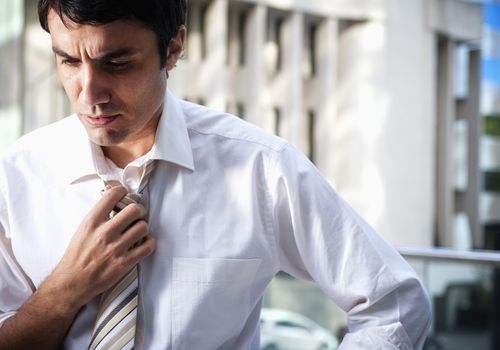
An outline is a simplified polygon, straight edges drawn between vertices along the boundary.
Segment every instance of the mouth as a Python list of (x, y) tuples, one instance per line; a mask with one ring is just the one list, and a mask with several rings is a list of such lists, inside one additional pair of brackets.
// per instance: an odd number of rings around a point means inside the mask
[(95, 126), (104, 126), (109, 124), (113, 122), (118, 116), (119, 115), (83, 115), (84, 118), (90, 125)]

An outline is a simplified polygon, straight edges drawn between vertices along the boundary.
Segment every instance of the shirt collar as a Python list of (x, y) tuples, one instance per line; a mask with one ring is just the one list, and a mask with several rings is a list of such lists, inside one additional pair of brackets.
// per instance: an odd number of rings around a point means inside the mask
[[(162, 115), (157, 128), (155, 141), (152, 151), (151, 159), (160, 160), (170, 162), (194, 171), (194, 164), (192, 150), (185, 119), (185, 115), (179, 100), (167, 89)], [(67, 147), (65, 153), (68, 153), (68, 157), (64, 157), (69, 161), (65, 176), (68, 183), (76, 183), (92, 179), (99, 177), (96, 170), (93, 154), (93, 149), (92, 144), (77, 117), (74, 115), (70, 117), (79, 123), (79, 131), (74, 139), (71, 140), (72, 147)], [(71, 153), (67, 151), (71, 149)]]
[(177, 164), (190, 170), (194, 170), (194, 164), (191, 144), (189, 138), (184, 112), (179, 100), (168, 90), (167, 91), (162, 116), (159, 123), (156, 135), (155, 142), (153, 146), (152, 159), (158, 160), (162, 160)]

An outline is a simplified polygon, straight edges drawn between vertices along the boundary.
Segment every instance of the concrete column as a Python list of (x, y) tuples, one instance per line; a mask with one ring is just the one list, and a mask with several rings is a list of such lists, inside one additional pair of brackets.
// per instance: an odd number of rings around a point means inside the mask
[(315, 156), (315, 163), (318, 168), (328, 179), (330, 183), (334, 184), (334, 159), (336, 152), (334, 148), (336, 109), (336, 93), (338, 45), (338, 22), (333, 19), (329, 18), (323, 20), (319, 25), (315, 38), (317, 53), (317, 65), (315, 89), (316, 120), (313, 133), (315, 137), (313, 144)]
[(469, 218), (470, 231), (472, 235), (472, 241), (474, 246), (480, 248), (484, 246), (484, 239), (479, 214), (479, 198), (483, 187), (482, 174), (480, 167), (480, 142), (483, 128), (480, 113), (480, 104), (481, 54), (479, 50), (474, 50), (470, 52), (469, 67), (469, 95), (466, 101), (466, 116), (468, 124), (468, 165), (467, 169), (468, 175), (468, 185), (465, 194), (465, 208)]
[(211, 107), (222, 111), (225, 110), (227, 100), (226, 96), (227, 86), (227, 67), (226, 62), (228, 33), (227, 35), (228, 21), (228, 0), (213, 0), (208, 7), (206, 17), (204, 30), (206, 34), (206, 53), (207, 55), (204, 68), (201, 75), (201, 85), (204, 85), (200, 90), (206, 93), (206, 104)]
[(308, 154), (307, 129), (304, 116), (303, 97), (302, 64), (303, 38), (303, 31), (304, 19), (302, 13), (292, 12), (286, 19), (283, 25), (283, 29), (281, 34), (282, 52), (282, 83), (281, 87), (282, 107), (282, 115), (281, 134), (292, 143), (299, 147), (305, 154)]
[(192, 20), (188, 23), (189, 29), (189, 34), (187, 42), (187, 48), (188, 58), (190, 62), (197, 63), (201, 62), (202, 56), (202, 47), (203, 43), (201, 23), (201, 12), (200, 3), (194, 1), (190, 3), (189, 12), (190, 10), (189, 18)]
[(451, 155), (453, 154), (454, 138), (455, 107), (453, 95), (454, 79), (453, 81), (454, 63), (453, 55), (455, 47), (454, 41), (447, 38), (440, 38), (438, 48), (438, 73), (437, 116), (437, 171), (436, 206), (437, 214), (436, 223), (439, 245), (445, 246), (449, 246), (453, 245), (453, 220), (455, 211), (454, 180), (454, 161)]
[(382, 137), (387, 116), (386, 107), (386, 90), (384, 45), (385, 29), (380, 22), (341, 22), (339, 27), (338, 48), (338, 75), (336, 91), (337, 114), (333, 138), (335, 153), (333, 158), (334, 166), (335, 186), (342, 195), (368, 222), (385, 235), (387, 231), (381, 229), (386, 207), (386, 188), (383, 181), (386, 175), (380, 161), (380, 149), (384, 141)]
[(245, 102), (247, 110), (246, 118), (251, 122), (262, 127), (265, 127), (265, 116), (262, 96), (264, 88), (265, 79), (264, 58), (263, 53), (265, 49), (267, 8), (261, 5), (256, 5), (249, 12), (247, 20), (246, 36), (247, 45), (245, 62), (246, 62), (245, 78), (247, 93), (245, 97)]
[(197, 87), (190, 83), (198, 73), (202, 59), (203, 35), (201, 25), (201, 4), (197, 1), (190, 1), (189, 6), (187, 24), (188, 31), (187, 40), (185, 44), (185, 59), (180, 59), (177, 63), (177, 67), (170, 71), (167, 86), (177, 97), (194, 101), (198, 101), (199, 97), (199, 93)]

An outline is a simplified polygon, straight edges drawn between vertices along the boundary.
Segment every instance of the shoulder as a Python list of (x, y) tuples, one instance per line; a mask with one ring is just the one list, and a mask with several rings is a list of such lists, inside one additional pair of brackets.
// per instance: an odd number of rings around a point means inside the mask
[(44, 155), (54, 156), (59, 153), (65, 153), (68, 149), (76, 140), (81, 138), (83, 134), (81, 125), (76, 116), (72, 115), (56, 122), (40, 128), (26, 134), (21, 137), (3, 152), (0, 158), (3, 163), (18, 160), (25, 157), (28, 161), (33, 157), (40, 157)]
[(204, 140), (211, 139), (218, 142), (226, 144), (231, 144), (236, 147), (238, 144), (261, 149), (266, 149), (272, 152), (279, 152), (287, 145), (287, 141), (244, 120), (236, 116), (218, 111), (210, 108), (185, 101), (180, 101), (186, 120), (187, 129), (191, 136), (192, 142), (198, 139)]
[(24, 183), (27, 187), (35, 181), (46, 184), (60, 183), (71, 173), (79, 169), (86, 159), (84, 156), (89, 144), (85, 130), (76, 116), (70, 116), (52, 124), (38, 129), (23, 136), (8, 148), (0, 158), (0, 186), (5, 187), (19, 186)]
[(76, 117), (68, 117), (52, 124), (40, 128), (28, 133), (21, 137), (1, 153), (0, 158), (0, 211), (6, 208), (6, 200), (13, 191), (20, 191), (28, 184), (38, 180), (41, 176), (44, 179), (53, 178), (54, 158), (59, 156), (65, 152), (70, 148), (68, 139), (74, 138), (77, 133), (78, 121)]
[(267, 176), (279, 177), (284, 176), (295, 176), (303, 172), (317, 173), (317, 169), (305, 155), (291, 143), (236, 116), (189, 102), (180, 100), (180, 104), (184, 115), (195, 160), (202, 158), (210, 158), (213, 164), (220, 166), (239, 166), (252, 164), (252, 166), (258, 168), (257, 163), (262, 164), (266, 170)]

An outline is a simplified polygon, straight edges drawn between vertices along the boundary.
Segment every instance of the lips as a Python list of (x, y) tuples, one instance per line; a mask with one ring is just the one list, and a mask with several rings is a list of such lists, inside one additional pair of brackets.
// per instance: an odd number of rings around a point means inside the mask
[(117, 117), (117, 115), (110, 115), (112, 116), (106, 115), (93, 116), (91, 115), (85, 115), (84, 117), (86, 121), (90, 124), (94, 126), (102, 126), (107, 125), (113, 122)]

